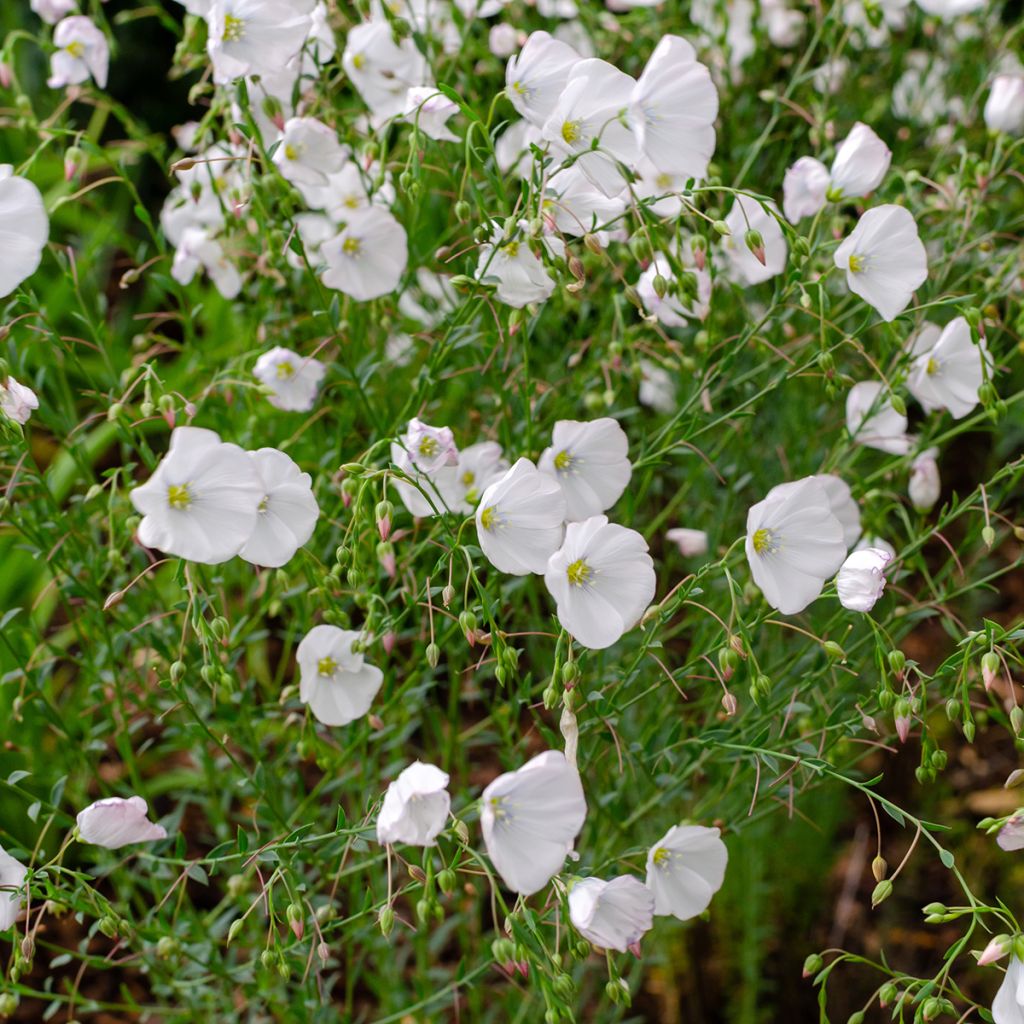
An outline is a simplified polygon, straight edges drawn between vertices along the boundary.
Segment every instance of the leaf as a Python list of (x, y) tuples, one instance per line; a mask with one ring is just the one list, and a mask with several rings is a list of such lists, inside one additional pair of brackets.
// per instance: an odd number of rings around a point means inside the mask
[(36, 801), (31, 804), (27, 811), (27, 815), (31, 821), (36, 822), (43, 806), (40, 801)]
[(22, 770), (14, 770), (7, 778), (7, 785), (14, 786), (24, 779), (30, 776), (31, 772)]
[(887, 803), (883, 802), (881, 805), (887, 814), (901, 826), (905, 826), (905, 817), (897, 808)]
[(247, 833), (239, 826), (237, 833), (237, 846), (240, 853), (244, 854), (248, 851), (249, 845)]
[(200, 884), (205, 886), (209, 886), (209, 880), (206, 871), (197, 863), (189, 865), (186, 871), (186, 875)]

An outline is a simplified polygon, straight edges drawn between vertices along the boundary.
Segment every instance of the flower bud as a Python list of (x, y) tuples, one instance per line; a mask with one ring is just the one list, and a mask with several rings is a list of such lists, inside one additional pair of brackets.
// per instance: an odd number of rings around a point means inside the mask
[(981, 664), (983, 680), (986, 691), (990, 690), (993, 684), (998, 677), (1000, 668), (1000, 661), (998, 655), (993, 651), (988, 651), (983, 656), (981, 660)]
[(425, 653), (426, 659), (431, 668), (436, 668), (439, 661), (440, 654), (440, 650), (437, 644), (432, 642), (427, 647)]
[(896, 676), (901, 676), (906, 663), (906, 656), (901, 650), (895, 649), (888, 653), (887, 658), (890, 668)]
[(942, 1003), (938, 998), (930, 997), (924, 1003), (922, 1009), (922, 1016), (925, 1021), (930, 1021), (936, 1018), (942, 1011)]
[(893, 888), (893, 884), (889, 879), (884, 879), (876, 884), (871, 897), (871, 907), (875, 908), (891, 895)]
[(442, 589), (441, 596), (443, 606), (446, 608), (450, 607), (456, 596), (455, 588), (450, 583)]
[(979, 966), (986, 966), (998, 961), (1008, 954), (1013, 946), (1013, 937), (1007, 934), (1000, 934), (992, 938), (980, 955), (977, 962)]
[(745, 245), (755, 258), (762, 266), (766, 266), (766, 257), (764, 243), (761, 233), (753, 229), (749, 229), (745, 234)]
[(378, 923), (382, 934), (386, 939), (391, 933), (394, 926), (394, 910), (389, 906), (383, 906), (379, 912), (378, 917)]
[(393, 504), (387, 500), (383, 500), (376, 505), (375, 512), (375, 521), (381, 541), (387, 541), (390, 534), (394, 512)]
[(824, 965), (823, 959), (818, 953), (814, 953), (807, 956), (804, 962), (802, 973), (803, 978), (807, 978), (817, 974), (821, 970)]
[(286, 917), (290, 927), (296, 939), (301, 940), (304, 933), (304, 909), (300, 904), (293, 902), (287, 908)]
[(11, 993), (0, 994), (0, 1017), (7, 1017), (13, 1014), (17, 1010), (19, 1003), (17, 996)]
[(720, 236), (726, 237), (731, 235), (731, 230), (728, 224), (723, 220), (715, 220), (712, 225), (713, 230)]
[(876, 882), (882, 881), (887, 876), (888, 866), (886, 860), (880, 855), (876, 855), (872, 862), (871, 869)]
[(846, 658), (845, 652), (841, 646), (834, 641), (825, 641), (822, 646), (828, 657), (832, 660), (844, 662)]
[(982, 538), (987, 548), (991, 549), (995, 542), (996, 536), (994, 528), (987, 524), (982, 531)]
[(390, 578), (394, 578), (397, 570), (394, 549), (393, 545), (388, 541), (382, 541), (377, 545), (376, 552), (378, 561), (386, 574)]
[(882, 1008), (886, 1007), (895, 1001), (898, 995), (898, 991), (896, 986), (893, 982), (888, 982), (883, 985), (879, 991), (879, 1003)]

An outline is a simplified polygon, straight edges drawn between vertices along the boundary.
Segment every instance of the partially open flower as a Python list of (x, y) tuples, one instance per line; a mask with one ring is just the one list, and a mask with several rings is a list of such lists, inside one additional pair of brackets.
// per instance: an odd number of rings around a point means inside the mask
[(13, 175), (13, 167), (8, 164), (0, 164), (0, 298), (9, 294), (38, 269), (49, 234), (49, 222), (41, 194), (35, 184), (25, 178)]
[(148, 804), (140, 795), (127, 798), (108, 798), (94, 802), (79, 813), (76, 820), (79, 841), (115, 850), (127, 845), (160, 840), (168, 836), (165, 828), (148, 820)]
[(883, 391), (883, 385), (875, 380), (856, 383), (849, 391), (846, 403), (846, 426), (853, 440), (860, 444), (892, 454), (906, 454), (910, 449), (912, 441), (906, 432), (908, 423), (906, 415), (896, 410), (888, 396)]
[(395, 781), (389, 784), (376, 824), (378, 842), (384, 844), (403, 843), (425, 847), (436, 846), (436, 838), (446, 824), (450, 806), (450, 797), (447, 791), (449, 775), (435, 766), (417, 761), (403, 770)]
[(30, 417), (32, 412), (39, 407), (38, 397), (31, 389), (15, 380), (11, 375), (4, 380), (0, 381), (0, 411), (10, 419), (19, 424), (24, 425)]
[(24, 886), (27, 870), (24, 865), (9, 854), (0, 845), (0, 934), (13, 926), (21, 914), (23, 898), (19, 890)]
[(994, 1024), (1024, 1024), (1024, 963), (1014, 954), (1007, 968), (1005, 976), (992, 1005), (992, 1017)]
[(62, 20), (55, 28), (53, 39), (56, 50), (51, 56), (51, 73), (46, 84), (53, 89), (83, 83), (91, 77), (100, 88), (106, 87), (109, 62), (109, 46), (106, 37), (90, 18), (82, 15), (73, 15)]
[(890, 555), (881, 549), (867, 548), (852, 552), (842, 565), (836, 578), (836, 589), (841, 604), (845, 609), (868, 613), (881, 596), (885, 586), (884, 571), (890, 560)]
[(812, 157), (805, 156), (798, 159), (786, 172), (783, 182), (783, 211), (788, 221), (794, 224), (805, 217), (814, 216), (825, 206), (830, 180), (828, 169), (818, 160)]
[(873, 191), (882, 181), (891, 163), (892, 153), (888, 147), (869, 126), (858, 121), (837, 149), (830, 173), (829, 199), (837, 201), (864, 196)]
[(586, 803), (579, 774), (560, 751), (550, 750), (536, 756), (520, 769), (499, 776), (482, 793), (481, 825), (488, 853), (501, 878), (510, 889), (525, 896), (539, 891), (561, 868), (586, 817)]
[(300, 699), (307, 704), (317, 720), (329, 726), (343, 726), (366, 714), (383, 681), (382, 670), (365, 663), (362, 653), (353, 651), (352, 646), (360, 634), (324, 624), (316, 626), (300, 641), (296, 654), (300, 673)]
[(911, 473), (907, 491), (916, 510), (926, 512), (935, 505), (941, 494), (941, 482), (937, 462), (938, 449), (930, 448), (916, 457), (911, 464)]
[(677, 545), (681, 554), (685, 557), (697, 557), (706, 554), (708, 550), (708, 537), (704, 531), (685, 528), (676, 528), (666, 531), (665, 538), (669, 541)]
[(637, 944), (653, 924), (654, 896), (648, 887), (632, 876), (619, 876), (609, 881), (593, 878), (578, 879), (571, 887), (568, 898), (571, 922), (582, 936), (598, 948), (624, 952)]
[(648, 853), (646, 884), (655, 897), (654, 914), (660, 916), (670, 915), (685, 921), (703, 912), (723, 883), (728, 859), (728, 851), (721, 839), (719, 829), (700, 826), (673, 826), (660, 841), (653, 846)]

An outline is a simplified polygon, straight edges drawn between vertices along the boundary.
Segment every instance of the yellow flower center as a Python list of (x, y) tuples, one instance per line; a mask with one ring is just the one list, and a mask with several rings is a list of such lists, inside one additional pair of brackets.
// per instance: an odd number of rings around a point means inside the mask
[(286, 361), (278, 364), (276, 371), (277, 378), (283, 380), (289, 379), (295, 375), (295, 368), (291, 362)]
[(771, 553), (773, 537), (770, 530), (762, 528), (755, 531), (752, 539), (752, 543), (755, 553), (760, 554)]
[(325, 677), (333, 676), (337, 670), (338, 666), (337, 662), (329, 655), (318, 660), (317, 669), (319, 675)]
[(663, 173), (659, 173), (655, 179), (656, 186), (661, 189), (668, 190), (672, 184), (672, 179), (670, 175)]
[(493, 529), (496, 523), (496, 518), (495, 509), (492, 505), (482, 510), (480, 517), (480, 521), (481, 525), (484, 529), (489, 531)]
[(940, 368), (939, 363), (932, 357), (930, 357), (926, 365), (926, 372), (928, 376), (933, 376), (939, 372)]
[(571, 468), (574, 461), (571, 453), (567, 450), (562, 450), (554, 457), (554, 467), (560, 471), (565, 471)]
[(571, 145), (579, 140), (581, 132), (581, 121), (565, 121), (561, 129), (561, 134), (563, 139), (566, 143)]
[(168, 506), (177, 510), (184, 510), (190, 506), (192, 499), (186, 483), (179, 485), (170, 485), (168, 488)]
[(469, 487), (475, 482), (475, 474), (471, 471), (467, 471), (463, 473), (461, 480), (464, 486)]
[(258, 506), (258, 512), (261, 514), (265, 514), (268, 510), (269, 500), (269, 496), (265, 495), (260, 502)]
[(653, 862), (656, 866), (661, 867), (668, 861), (670, 854), (668, 850), (664, 847), (660, 847), (655, 850), (652, 858)]
[(361, 246), (359, 239), (352, 237), (346, 237), (342, 244), (342, 252), (349, 255), (355, 255), (360, 252)]
[(849, 257), (849, 270), (854, 273), (859, 273), (864, 270), (866, 261), (864, 257), (860, 255), (854, 254)]
[(439, 445), (435, 438), (425, 436), (420, 441), (418, 447), (419, 454), (425, 457), (432, 457), (438, 453)]
[(225, 42), (232, 42), (240, 40), (244, 31), (244, 24), (243, 20), (233, 15), (229, 14), (225, 16), (224, 25), (224, 30), (222, 40)]
[(512, 89), (519, 95), (522, 96), (527, 94), (527, 90), (521, 81), (517, 81), (513, 83)]
[(353, 67), (357, 70), (362, 70), (366, 63), (364, 55), (360, 53), (358, 53), (353, 56), (352, 61)]
[(74, 40), (65, 47), (66, 52), (76, 59), (81, 59), (84, 54), (84, 47), (81, 41), (78, 40)]
[(284, 152), (286, 159), (293, 161), (297, 160), (299, 155), (298, 152), (294, 146), (290, 144), (286, 144), (284, 148)]
[(510, 259), (514, 259), (517, 255), (519, 247), (519, 242), (514, 240), (505, 245), (502, 249), (502, 252)]
[(571, 585), (579, 587), (584, 585), (590, 578), (592, 574), (592, 570), (583, 559), (579, 559), (569, 565), (567, 569), (567, 577)]
[(343, 203), (344, 206), (350, 209), (358, 209), (360, 205), (360, 197), (355, 194), (350, 194), (344, 198)]

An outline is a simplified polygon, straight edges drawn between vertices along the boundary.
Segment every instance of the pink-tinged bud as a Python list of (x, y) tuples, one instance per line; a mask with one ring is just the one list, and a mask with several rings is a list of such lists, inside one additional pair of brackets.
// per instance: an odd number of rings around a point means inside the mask
[(909, 737), (911, 722), (910, 716), (897, 716), (895, 719), (895, 726), (897, 734), (901, 743), (905, 743)]
[(701, 271), (706, 270), (706, 251), (702, 248), (696, 248), (693, 250), (694, 264), (697, 269)]
[(382, 635), (381, 642), (385, 653), (390, 655), (394, 648), (398, 638), (396, 632), (390, 631)]
[(341, 496), (344, 508), (347, 509), (351, 506), (353, 499), (353, 495), (348, 491), (343, 488), (341, 492)]
[(11, 70), (8, 64), (0, 61), (0, 87), (5, 89), (10, 88), (12, 81)]
[(176, 410), (172, 404), (168, 403), (165, 407), (161, 409), (161, 413), (169, 428), (174, 429), (176, 420)]
[(369, 714), (366, 719), (370, 725), (375, 731), (381, 731), (384, 727), (383, 721), (377, 714)]
[(998, 961), (1009, 953), (1012, 947), (1012, 937), (1004, 934), (993, 937), (980, 955), (977, 962), (979, 966), (986, 966)]
[(376, 524), (381, 541), (385, 541), (389, 538), (391, 530), (391, 520), (386, 517), (378, 520)]
[(69, 154), (65, 156), (63, 168), (64, 172), (64, 178), (65, 182), (70, 182), (76, 176), (77, 170), (77, 165), (74, 159), (73, 160)]
[(282, 112), (279, 111), (273, 115), (272, 122), (279, 131), (283, 132), (285, 127), (285, 119)]
[(638, 959), (642, 958), (641, 957), (641, 946), (639, 941), (636, 941), (628, 946), (629, 951)]
[(391, 533), (393, 513), (393, 506), (390, 501), (384, 500), (376, 504), (375, 513), (375, 518), (376, 524), (381, 541), (387, 541)]
[(184, 410), (188, 418), (193, 418), (196, 414), (196, 409), (195, 404), (189, 401), (185, 401)]
[(293, 920), (289, 922), (291, 929), (297, 940), (301, 940), (304, 933), (304, 922), (301, 920)]
[(394, 578), (396, 571), (396, 562), (393, 545), (386, 541), (382, 541), (377, 547), (377, 552), (378, 560), (380, 564), (389, 578)]
[(529, 965), (527, 961), (518, 961), (513, 964), (514, 969), (521, 975), (523, 979), (528, 979)]
[(730, 693), (726, 693), (722, 698), (722, 705), (727, 716), (734, 716), (738, 711), (738, 701), (734, 694)]
[(992, 650), (983, 655), (981, 662), (983, 680), (986, 691), (989, 691), (994, 683), (999, 677), (1000, 662), (998, 656)]

